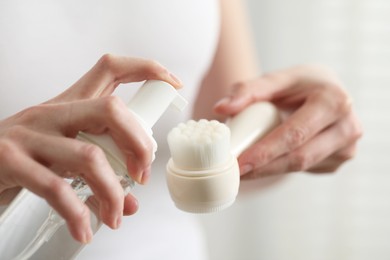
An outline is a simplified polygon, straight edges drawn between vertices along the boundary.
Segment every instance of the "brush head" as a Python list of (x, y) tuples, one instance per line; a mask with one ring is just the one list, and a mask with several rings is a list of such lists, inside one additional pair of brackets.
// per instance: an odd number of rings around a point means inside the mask
[(226, 163), (230, 156), (230, 130), (226, 125), (214, 120), (210, 121), (202, 119), (198, 121), (190, 120), (186, 123), (181, 123), (169, 132), (168, 137), (168, 143), (173, 161), (178, 168), (185, 170), (192, 170), (196, 171), (201, 170), (217, 168)]
[(178, 208), (184, 211), (195, 213), (205, 213), (218, 211), (228, 207), (234, 202), (238, 192), (239, 182), (239, 170), (237, 159), (233, 157), (230, 151), (230, 130), (226, 125), (214, 120), (210, 121), (202, 119), (198, 121), (191, 120), (186, 123), (182, 123), (170, 131), (168, 135), (168, 143), (172, 156), (167, 165), (167, 178), (168, 188), (172, 198)]

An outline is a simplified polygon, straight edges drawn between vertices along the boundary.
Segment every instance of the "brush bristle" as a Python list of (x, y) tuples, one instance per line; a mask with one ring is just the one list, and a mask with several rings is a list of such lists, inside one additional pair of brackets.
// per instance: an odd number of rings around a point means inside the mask
[(168, 143), (173, 161), (176, 166), (177, 167), (184, 170), (204, 170), (209, 169), (223, 165), (229, 158), (230, 154), (230, 130), (226, 125), (215, 120), (210, 121), (202, 119), (198, 121), (190, 120), (186, 123), (181, 123), (176, 127), (172, 129), (168, 135)]

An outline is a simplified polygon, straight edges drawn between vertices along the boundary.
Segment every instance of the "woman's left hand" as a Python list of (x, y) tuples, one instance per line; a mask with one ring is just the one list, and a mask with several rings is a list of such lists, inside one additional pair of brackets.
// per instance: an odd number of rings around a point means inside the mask
[(242, 153), (239, 159), (240, 170), (242, 179), (250, 179), (259, 177), (299, 171), (306, 171), (315, 173), (334, 172), (346, 161), (354, 156), (357, 140), (362, 136), (362, 130), (359, 122), (351, 106), (351, 99), (343, 89), (342, 85), (334, 74), (326, 69), (315, 66), (300, 66), (266, 75), (252, 81), (238, 84), (234, 86), (232, 95), (223, 99), (214, 107), (217, 113), (228, 116), (236, 114), (252, 103), (260, 101), (270, 101), (280, 110), (282, 117), (282, 123), (254, 145)]

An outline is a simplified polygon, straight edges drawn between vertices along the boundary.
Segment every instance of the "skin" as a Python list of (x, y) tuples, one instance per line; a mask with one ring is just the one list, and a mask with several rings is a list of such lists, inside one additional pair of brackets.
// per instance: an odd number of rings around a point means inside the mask
[(283, 116), (281, 124), (261, 140), (240, 155), (239, 160), (241, 179), (253, 179), (264, 176), (279, 175), (290, 172), (303, 171), (320, 173), (336, 171), (344, 162), (352, 158), (356, 151), (356, 144), (362, 133), (361, 126), (351, 105), (351, 99), (344, 89), (343, 85), (334, 73), (325, 68), (313, 65), (299, 66), (262, 75), (257, 65), (251, 36), (244, 8), (240, 0), (221, 1), (222, 27), (217, 51), (211, 67), (202, 84), (193, 114), (195, 119), (205, 118), (223, 120), (236, 114), (252, 103), (260, 101), (272, 102), (279, 110)]
[(133, 214), (138, 208), (137, 200), (130, 194), (125, 197), (122, 189), (101, 148), (78, 140), (74, 139), (79, 131), (95, 134), (109, 134), (113, 139), (126, 157), (129, 175), (141, 184), (147, 183), (152, 159), (152, 143), (125, 104), (118, 98), (110, 95), (119, 84), (154, 79), (164, 80), (177, 88), (181, 87), (180, 81), (161, 65), (153, 61), (141, 59), (113, 56), (108, 54), (103, 56), (89, 72), (68, 89), (56, 97), (42, 104), (28, 108), (0, 122), (0, 202), (4, 204), (9, 202), (23, 186), (45, 199), (66, 221), (72, 235), (76, 240), (85, 243), (92, 239), (88, 207), (79, 200), (69, 184), (64, 181), (63, 177), (82, 176), (94, 192), (94, 197), (91, 203), (97, 206), (100, 217), (104, 223), (114, 229), (118, 228), (123, 214)]
[(271, 175), (277, 175), (291, 172), (304, 171), (316, 173), (334, 172), (346, 161), (350, 159), (355, 155), (357, 142), (362, 134), (361, 126), (351, 105), (351, 100), (334, 74), (326, 69), (315, 66), (298, 66), (290, 69), (268, 74), (251, 81), (237, 84), (230, 96), (223, 99), (215, 106), (215, 110), (224, 115), (234, 115), (253, 102), (264, 101), (272, 102), (279, 110), (282, 116), (282, 123), (262, 139), (243, 153), (239, 158), (240, 170), (243, 179), (251, 179)]

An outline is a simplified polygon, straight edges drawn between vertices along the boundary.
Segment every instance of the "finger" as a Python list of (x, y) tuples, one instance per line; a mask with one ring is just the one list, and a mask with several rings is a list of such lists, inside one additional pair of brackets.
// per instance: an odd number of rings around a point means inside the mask
[[(105, 134), (110, 135), (113, 140), (126, 158), (129, 175), (137, 182), (143, 184), (147, 181), (150, 167), (153, 157), (154, 148), (153, 141), (140, 124), (136, 116), (131, 112), (120, 98), (115, 96), (108, 96), (101, 98), (76, 101), (57, 104), (47, 104), (36, 107), (28, 112), (39, 115), (45, 114), (46, 116), (44, 124), (34, 124), (30, 127), (39, 131), (43, 131), (51, 135), (60, 135), (74, 138), (81, 131), (91, 134), (100, 135)], [(50, 121), (50, 125), (45, 124)]]
[[(138, 209), (138, 202), (136, 198), (130, 193), (125, 196), (123, 215), (128, 216), (134, 214)], [(95, 216), (99, 216), (100, 207), (100, 203), (99, 202), (95, 196), (90, 196), (86, 202), (87, 205), (90, 209), (95, 215)]]
[[(336, 171), (344, 162), (354, 157), (357, 145), (353, 144), (340, 150), (330, 156), (319, 162), (311, 161), (312, 160), (308, 154), (302, 155), (304, 154), (298, 155), (293, 154), (289, 156), (286, 155), (276, 159), (263, 167), (254, 170), (246, 174), (241, 176), (241, 180), (249, 180), (271, 176), (277, 176), (283, 174), (302, 171), (305, 171), (313, 173), (332, 173)], [(307, 168), (311, 163), (317, 163), (309, 168)]]
[(300, 149), (303, 158), (301, 160), (301, 168), (311, 172), (334, 172), (343, 163), (348, 160), (352, 159), (356, 151), (356, 144), (362, 135), (362, 129), (358, 122), (355, 114), (352, 113), (347, 116), (340, 119), (331, 127), (327, 129), (316, 138), (309, 142)]
[[(306, 153), (310, 153), (313, 158), (316, 158), (312, 164), (307, 166), (307, 171), (316, 173), (327, 172), (333, 172), (337, 170), (341, 164), (348, 160), (352, 159), (355, 155), (357, 142), (364, 133), (355, 113), (353, 112), (341, 118), (334, 126), (324, 133), (323, 133), (321, 149), (318, 149), (318, 145), (311, 141), (306, 147)], [(337, 139), (344, 143), (340, 146), (331, 146)], [(321, 155), (321, 151), (323, 149), (327, 152), (328, 156)]]
[(125, 196), (124, 208), (123, 213), (126, 216), (133, 215), (138, 209), (139, 205), (137, 199), (130, 193)]
[(148, 171), (152, 161), (153, 155), (153, 145), (152, 141), (138, 121), (134, 114), (129, 111), (124, 103), (117, 97), (110, 96), (92, 100), (72, 102), (72, 108), (64, 107), (64, 113), (71, 111), (77, 111), (66, 116), (66, 121), (62, 121), (60, 128), (69, 130), (63, 135), (74, 136), (79, 130), (93, 134), (106, 134), (110, 135), (123, 154), (126, 156), (128, 169), (130, 176), (139, 183), (145, 183), (147, 179)]
[[(339, 121), (316, 136), (297, 149), (281, 156), (272, 161), (263, 167), (259, 167), (254, 169), (247, 178), (251, 178), (263, 176), (280, 174), (284, 173), (309, 170), (310, 171), (322, 172), (325, 170), (329, 171), (337, 169), (341, 163), (349, 159), (352, 154), (352, 148), (361, 135), (361, 131), (358, 125), (354, 125), (354, 116), (352, 115)], [(335, 163), (333, 166), (329, 164), (331, 162)], [(323, 164), (324, 160), (328, 162)], [(336, 155), (340, 156), (337, 159)], [(320, 168), (314, 167), (316, 165)]]
[(332, 124), (341, 115), (330, 109), (329, 103), (332, 100), (323, 101), (324, 96), (314, 96), (308, 100), (294, 113), (283, 123), (277, 127), (256, 144), (243, 153), (239, 159), (242, 172), (245, 173), (265, 165), (278, 157), (294, 150), (301, 146), (325, 128)]
[(92, 232), (90, 227), (89, 210), (78, 198), (69, 184), (67, 183), (61, 178), (53, 173), (18, 150), (13, 146), (9, 146), (8, 152), (1, 157), (3, 168), (1, 169), (11, 175), (15, 183), (20, 186), (25, 187), (34, 193), (43, 198), (64, 218), (73, 237), (80, 242), (87, 243), (92, 239)]
[(259, 101), (271, 101), (280, 91), (292, 86), (297, 80), (295, 76), (289, 71), (287, 70), (283, 72), (277, 72), (270, 74), (266, 74), (257, 79), (252, 80), (235, 84), (230, 95), (222, 99), (215, 105), (214, 110), (218, 113), (225, 115), (235, 115), (241, 111), (250, 104)]
[(218, 101), (214, 107), (214, 111), (219, 114), (225, 115), (232, 116), (242, 111), (245, 107), (254, 102), (259, 101), (270, 100), (271, 96), (266, 90), (267, 84), (261, 79), (251, 81), (238, 83), (234, 85), (232, 93), (228, 96)]
[(323, 173), (334, 172), (339, 169), (340, 166), (345, 162), (355, 157), (356, 151), (356, 143), (354, 143), (336, 152), (329, 157), (317, 164), (307, 170), (308, 172), (317, 173)]
[(116, 56), (111, 54), (106, 54), (93, 66), (91, 70), (86, 73), (83, 77), (54, 100), (71, 101), (79, 99), (93, 98), (110, 95), (119, 84), (134, 82), (152, 79), (165, 81), (176, 88), (180, 88), (182, 84), (178, 78), (171, 73), (164, 67), (155, 61), (138, 58)]
[(252, 103), (258, 101), (268, 101), (272, 102), (279, 107), (295, 105), (302, 103), (306, 96), (311, 93), (326, 89), (329, 91), (321, 91), (325, 94), (329, 92), (334, 99), (344, 101), (347, 97), (341, 86), (342, 85), (336, 76), (334, 72), (326, 68), (319, 66), (297, 66), (282, 70), (266, 74), (255, 80), (239, 83), (233, 86), (233, 92), (227, 97), (218, 102), (214, 109), (218, 113), (225, 115), (232, 115), (236, 114)]
[(92, 144), (82, 142), (74, 139), (61, 137), (56, 137), (34, 133), (30, 133), (30, 137), (25, 144), (28, 148), (31, 154), (39, 161), (65, 169), (69, 172), (78, 173), (86, 181), (101, 204), (101, 209), (100, 216), (104, 223), (112, 228), (116, 229), (121, 220), (123, 209), (123, 203), (124, 197), (123, 190), (116, 176), (107, 160), (103, 151), (98, 147)]
[(11, 188), (6, 190), (1, 193), (0, 194), (0, 205), (6, 205), (8, 204), (17, 196), (21, 189), (20, 187), (14, 187), (16, 188)]

